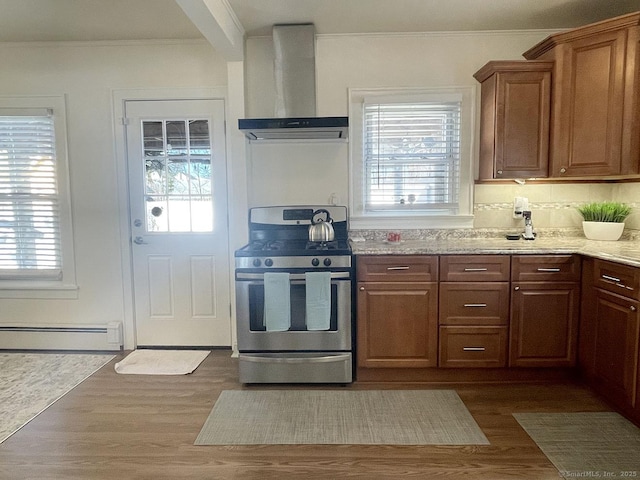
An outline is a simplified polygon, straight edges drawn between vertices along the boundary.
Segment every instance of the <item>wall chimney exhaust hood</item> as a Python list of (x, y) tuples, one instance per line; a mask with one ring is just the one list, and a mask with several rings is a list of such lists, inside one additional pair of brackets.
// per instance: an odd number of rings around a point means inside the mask
[(240, 130), (244, 132), (246, 137), (251, 140), (282, 140), (327, 139), (339, 140), (348, 138), (348, 117), (300, 117), (302, 118), (242, 119), (238, 121)]
[(273, 140), (301, 140), (310, 139), (343, 140), (348, 138), (348, 117), (316, 117), (315, 67), (315, 28), (313, 24), (273, 25), (273, 37), (275, 57), (274, 65), (276, 96), (274, 118), (239, 119), (238, 124), (240, 130), (244, 132), (246, 137), (252, 141)]

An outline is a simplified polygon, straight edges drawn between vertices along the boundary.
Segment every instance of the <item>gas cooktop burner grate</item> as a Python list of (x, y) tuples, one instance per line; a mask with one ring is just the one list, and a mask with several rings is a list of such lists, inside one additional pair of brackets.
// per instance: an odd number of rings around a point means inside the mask
[(249, 250), (258, 252), (263, 251), (280, 251), (285, 249), (285, 241), (281, 240), (266, 240), (264, 241), (256, 241), (252, 242), (249, 246)]
[(339, 242), (334, 240), (329, 242), (310, 242), (312, 241), (307, 242), (306, 247), (307, 250), (337, 250), (339, 247)]

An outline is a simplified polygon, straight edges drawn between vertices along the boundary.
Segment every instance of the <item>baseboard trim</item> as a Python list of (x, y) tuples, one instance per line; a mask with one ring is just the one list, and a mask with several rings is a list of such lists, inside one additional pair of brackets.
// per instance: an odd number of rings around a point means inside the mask
[(107, 325), (30, 325), (0, 324), (0, 349), (49, 350), (96, 351), (120, 351), (122, 347), (122, 325), (118, 322), (112, 322)]

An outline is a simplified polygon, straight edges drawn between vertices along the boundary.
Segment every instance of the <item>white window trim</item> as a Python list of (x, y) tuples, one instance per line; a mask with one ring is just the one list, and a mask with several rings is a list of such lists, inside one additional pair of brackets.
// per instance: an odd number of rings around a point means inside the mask
[(41, 280), (35, 279), (18, 280), (14, 279), (0, 279), (0, 298), (6, 299), (13, 298), (78, 298), (78, 287), (76, 283), (76, 276), (70, 192), (66, 122), (66, 99), (63, 94), (53, 96), (0, 96), (0, 108), (21, 110), (36, 109), (48, 109), (53, 110), (56, 146), (56, 172), (58, 185), (62, 266), (62, 279)]
[[(349, 194), (350, 228), (357, 229), (386, 229), (467, 228), (473, 227), (473, 166), (472, 147), (474, 143), (474, 130), (476, 86), (463, 86), (461, 87), (426, 88), (397, 88), (349, 89), (349, 119), (350, 129), (349, 152), (349, 173), (350, 183)], [(401, 214), (390, 214), (386, 212), (365, 212), (363, 202), (363, 132), (362, 105), (365, 99), (373, 98), (379, 101), (422, 100), (426, 97), (440, 97), (457, 94), (462, 96), (461, 124), (459, 212), (457, 215), (426, 215), (420, 212)]]

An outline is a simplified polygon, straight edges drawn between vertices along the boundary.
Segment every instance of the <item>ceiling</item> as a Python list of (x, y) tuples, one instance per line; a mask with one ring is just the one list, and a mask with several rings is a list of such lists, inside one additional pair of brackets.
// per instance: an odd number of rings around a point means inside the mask
[[(640, 10), (637, 0), (352, 0), (219, 0), (213, 3), (230, 6), (248, 36), (270, 35), (272, 24), (314, 22), (317, 34), (447, 31), (534, 29), (570, 28), (634, 11)], [(174, 0), (0, 0), (0, 42), (129, 40), (202, 38), (201, 34)]]

